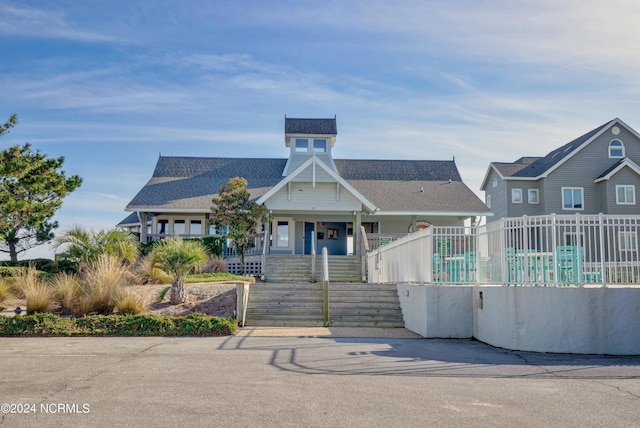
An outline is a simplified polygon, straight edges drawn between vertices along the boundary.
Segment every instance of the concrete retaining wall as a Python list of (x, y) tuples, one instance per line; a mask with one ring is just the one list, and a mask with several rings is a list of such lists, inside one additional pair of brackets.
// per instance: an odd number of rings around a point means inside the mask
[(431, 338), (470, 338), (473, 334), (473, 321), (472, 298), (474, 287), (468, 286), (429, 286), (410, 284), (398, 284), (398, 294), (400, 298), (406, 328), (424, 337)]
[(542, 352), (627, 355), (640, 354), (640, 288), (587, 288), (497, 287), (478, 286), (474, 291), (474, 337), (481, 341), (492, 345), (509, 349)]
[(398, 284), (398, 291), (405, 321), (406, 328), (428, 338), (475, 338), (487, 344), (508, 349), (541, 352), (625, 355), (640, 355), (640, 288), (579, 288), (476, 286), (430, 286), (410, 284)]

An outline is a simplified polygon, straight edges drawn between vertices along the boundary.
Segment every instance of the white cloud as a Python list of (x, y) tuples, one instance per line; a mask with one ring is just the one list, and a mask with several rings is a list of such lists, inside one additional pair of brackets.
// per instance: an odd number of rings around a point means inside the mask
[(12, 36), (16, 35), (43, 38), (52, 38), (67, 39), (85, 42), (110, 42), (118, 40), (110, 35), (97, 33), (92, 31), (82, 29), (80, 26), (69, 21), (64, 13), (31, 7), (19, 6), (13, 6), (6, 4), (0, 4), (0, 34)]

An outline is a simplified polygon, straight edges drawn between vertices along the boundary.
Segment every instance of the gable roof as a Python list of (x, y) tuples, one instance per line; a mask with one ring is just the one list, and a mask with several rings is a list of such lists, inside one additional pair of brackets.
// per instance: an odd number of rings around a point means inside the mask
[(316, 156), (312, 156), (295, 170), (284, 178), (283, 180), (271, 189), (256, 202), (263, 204), (280, 189), (290, 182), (313, 164), (314, 172), (313, 180), (315, 180), (315, 165), (317, 165), (321, 168), (338, 183), (342, 185), (346, 189), (364, 205), (369, 211), (373, 211), (376, 207), (368, 200), (348, 183), (328, 165)]
[(612, 177), (624, 167), (628, 167), (637, 174), (640, 175), (640, 166), (634, 162), (630, 159), (625, 157), (617, 162), (605, 171), (593, 181), (596, 183), (601, 182), (601, 181), (608, 180)]
[(337, 135), (337, 131), (336, 118), (330, 119), (312, 119), (290, 118), (285, 118), (285, 134), (290, 134), (333, 135)]
[(545, 156), (540, 158), (524, 157), (519, 159), (521, 164), (526, 162), (526, 160), (535, 160), (523, 168), (519, 168), (519, 165), (515, 165), (517, 161), (511, 164), (494, 162), (491, 163), (481, 187), (481, 191), (486, 188), (488, 176), (492, 168), (500, 173), (505, 180), (513, 179), (524, 180), (537, 180), (545, 177), (560, 166), (603, 133), (607, 129), (614, 125), (620, 125), (640, 139), (639, 134), (620, 119), (616, 118), (592, 130), (562, 146), (552, 151)]
[(534, 162), (540, 159), (540, 157), (521, 157), (521, 158), (512, 163), (500, 162), (492, 162), (486, 173), (481, 186), (481, 190), (484, 190), (488, 184), (488, 180), (491, 170), (493, 170), (499, 175), (501, 179), (511, 176), (517, 172), (525, 168)]
[[(462, 181), (454, 161), (355, 160), (335, 159), (340, 179), (353, 190), (354, 195), (362, 201), (367, 200), (374, 206), (384, 211), (456, 213), (460, 215), (486, 215), (492, 213), (484, 204)], [(228, 179), (234, 176), (241, 176), (247, 179), (249, 192), (253, 201), (264, 196), (283, 180), (282, 172), (288, 159), (168, 157), (161, 156), (151, 178), (126, 207), (126, 211), (169, 212), (209, 212), (212, 198), (216, 196), (221, 186), (227, 184)]]
[(516, 172), (511, 176), (522, 178), (537, 178), (547, 174), (571, 157), (587, 144), (600, 134), (604, 129), (609, 127), (617, 119), (615, 119), (592, 130), (562, 146), (550, 152), (550, 153), (534, 162), (527, 167)]

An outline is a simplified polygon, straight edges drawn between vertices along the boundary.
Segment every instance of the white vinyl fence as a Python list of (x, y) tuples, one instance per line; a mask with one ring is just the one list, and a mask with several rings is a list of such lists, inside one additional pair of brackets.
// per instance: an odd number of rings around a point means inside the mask
[(640, 261), (637, 236), (640, 225), (640, 216), (583, 215), (577, 214), (507, 218), (479, 227), (430, 227), (395, 240), (367, 254), (368, 277), (370, 282), (403, 282), (457, 284), (548, 285), (621, 284), (640, 284)]

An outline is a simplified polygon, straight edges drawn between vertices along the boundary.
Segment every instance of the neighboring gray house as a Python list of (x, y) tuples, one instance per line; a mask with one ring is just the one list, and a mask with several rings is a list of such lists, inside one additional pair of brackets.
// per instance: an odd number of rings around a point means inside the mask
[(523, 215), (570, 214), (640, 214), (637, 202), (637, 190), (640, 186), (640, 135), (617, 117), (542, 157), (523, 157), (512, 163), (491, 162), (480, 189), (485, 192), (487, 205), (495, 215), (486, 219), (489, 223), (504, 217), (519, 217)]
[[(384, 160), (334, 159), (332, 154), (337, 138), (336, 119), (305, 119), (285, 118), (284, 140), (288, 153), (288, 158), (160, 157), (151, 178), (125, 208), (133, 213), (118, 226), (139, 233), (143, 241), (167, 235), (205, 236), (217, 233), (208, 223), (212, 199), (230, 178), (240, 176), (248, 180), (248, 188), (253, 200), (269, 208), (269, 223), (264, 225), (267, 238), (267, 249), (270, 254), (310, 254), (313, 245), (317, 248), (327, 247), (331, 255), (344, 255), (357, 252), (361, 226), (372, 236), (402, 234), (426, 225), (461, 225), (469, 217), (491, 215), (490, 210), (462, 181), (454, 161), (420, 160)], [(148, 218), (147, 227), (140, 227), (140, 218)]]

